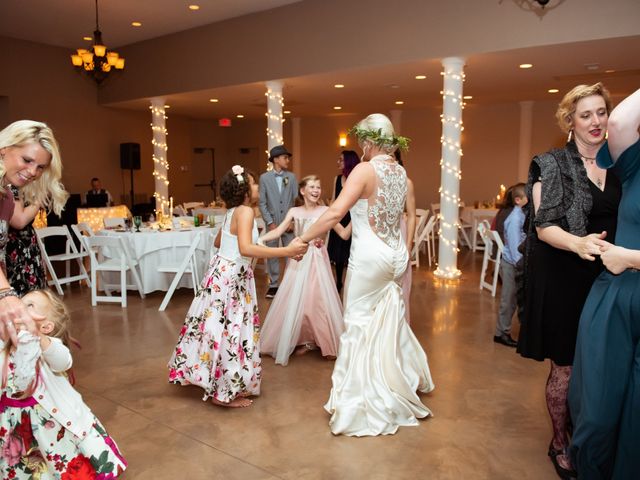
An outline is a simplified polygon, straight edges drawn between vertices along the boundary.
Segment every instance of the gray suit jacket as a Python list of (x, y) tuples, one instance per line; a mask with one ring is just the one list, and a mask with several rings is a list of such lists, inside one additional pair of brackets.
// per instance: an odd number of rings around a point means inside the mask
[(283, 188), (281, 193), (279, 190), (274, 169), (261, 175), (259, 181), (260, 197), (259, 206), (261, 213), (266, 225), (273, 223), (277, 226), (283, 221), (289, 209), (294, 206), (295, 199), (298, 195), (298, 184), (294, 174), (286, 170), (283, 175)]

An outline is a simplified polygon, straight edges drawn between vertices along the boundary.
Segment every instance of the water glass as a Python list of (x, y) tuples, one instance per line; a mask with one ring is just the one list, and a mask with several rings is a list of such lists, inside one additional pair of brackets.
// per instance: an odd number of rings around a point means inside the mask
[(200, 223), (199, 221), (199, 217), (198, 215), (194, 215), (193, 218), (194, 223), (194, 227), (199, 227)]

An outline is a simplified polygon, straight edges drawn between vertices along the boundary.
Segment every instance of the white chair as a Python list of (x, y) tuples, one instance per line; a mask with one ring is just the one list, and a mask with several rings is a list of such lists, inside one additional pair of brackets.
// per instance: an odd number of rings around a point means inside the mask
[(459, 203), (459, 233), (460, 237), (459, 242), (463, 240), (468, 248), (472, 249), (472, 242), (469, 236), (474, 233), (473, 231), (473, 225), (470, 223), (468, 223), (462, 219), (462, 213), (465, 208), (465, 202), (461, 201)]
[(187, 212), (182, 205), (178, 205), (174, 207), (172, 214), (175, 216), (181, 217), (182, 216), (187, 216)]
[(417, 217), (416, 226), (414, 234), (413, 245), (412, 251), (410, 253), (410, 258), (412, 267), (413, 266), (419, 267), (419, 251), (422, 244), (424, 250), (424, 240), (421, 236), (428, 219), (428, 210), (420, 209), (416, 209), (416, 213)]
[[(35, 230), (38, 244), (41, 250), (44, 261), (51, 278), (47, 285), (55, 285), (57, 291), (60, 296), (64, 295), (61, 285), (70, 283), (76, 281), (86, 280), (87, 284), (91, 285), (89, 276), (83, 264), (83, 258), (87, 257), (87, 252), (79, 252), (77, 249), (67, 226), (58, 226), (46, 227)], [(63, 237), (65, 242), (65, 252), (58, 254), (49, 254), (45, 247), (45, 239), (52, 237)], [(61, 278), (57, 275), (53, 267), (52, 262), (65, 262), (65, 269), (66, 276)], [(79, 268), (79, 274), (71, 276), (70, 260), (75, 260)]]
[(105, 228), (109, 229), (110, 228), (119, 228), (117, 227), (125, 228), (126, 226), (125, 218), (119, 218), (114, 217), (110, 218), (104, 218), (103, 221)]
[[(94, 307), (99, 302), (121, 303), (122, 308), (127, 306), (127, 288), (136, 288), (142, 298), (146, 298), (137, 268), (137, 262), (132, 258), (123, 238), (114, 236), (94, 236), (85, 238), (91, 261), (91, 281), (92, 291), (91, 300)], [(120, 285), (108, 284), (104, 281), (103, 272), (120, 272)], [(97, 275), (99, 271), (102, 282), (102, 289), (106, 292), (106, 296), (97, 296)], [(127, 273), (131, 273), (134, 283), (131, 285), (127, 284)], [(120, 291), (120, 297), (111, 296), (111, 289)]]
[[(485, 245), (482, 267), (480, 278), (480, 291), (484, 288), (490, 291), (495, 298), (496, 294), (500, 263), (504, 246), (502, 240), (497, 232), (489, 230), (483, 222), (478, 226), (478, 231)], [(491, 282), (487, 281), (486, 277), (488, 273), (490, 263), (493, 263), (493, 272)], [(492, 256), (495, 248), (495, 257)]]
[(436, 234), (435, 230), (435, 226), (437, 222), (437, 217), (433, 215), (428, 219), (422, 232), (421, 236), (414, 246), (414, 248), (421, 245), (426, 244), (428, 258), (429, 268), (435, 260), (436, 251), (435, 250), (435, 238)]
[[(89, 224), (84, 222), (82, 222), (75, 225), (71, 225), (71, 229), (75, 236), (78, 240), (80, 247), (78, 252), (86, 254), (86, 262), (83, 258), (83, 264), (85, 264), (85, 269), (90, 270), (90, 259), (89, 257), (88, 248), (84, 239), (86, 237), (90, 237), (95, 235), (93, 230)], [(87, 266), (88, 261), (89, 265)]]
[(196, 260), (196, 250), (199, 245), (201, 238), (201, 233), (197, 233), (194, 237), (190, 246), (184, 258), (179, 262), (168, 263), (158, 266), (157, 270), (162, 273), (173, 273), (174, 277), (167, 291), (159, 308), (159, 311), (164, 311), (184, 274), (190, 274), (192, 281), (194, 294), (197, 293), (200, 282), (198, 275)]
[(202, 202), (187, 202), (183, 203), (183, 208), (188, 212), (186, 213), (191, 214), (191, 210), (196, 209), (194, 208), (204, 207), (204, 203)]

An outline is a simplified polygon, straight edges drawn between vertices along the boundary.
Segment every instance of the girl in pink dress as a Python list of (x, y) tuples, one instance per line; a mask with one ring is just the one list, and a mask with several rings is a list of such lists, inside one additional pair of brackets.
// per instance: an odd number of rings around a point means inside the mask
[(261, 362), (259, 349), (260, 325), (253, 272), (251, 266), (251, 257), (286, 257), (304, 254), (307, 247), (295, 239), (286, 247), (272, 248), (255, 245), (258, 236), (253, 207), (258, 199), (258, 185), (253, 175), (246, 173), (242, 167), (236, 165), (222, 177), (220, 188), (220, 194), (228, 210), (215, 242), (219, 250), (210, 262), (210, 266), (188, 311), (173, 354), (169, 362), (169, 382), (181, 385), (196, 385), (204, 389), (203, 400), (211, 399), (214, 404), (227, 407), (248, 407), (253, 401), (246, 397), (259, 395), (261, 379)]
[[(289, 260), (283, 280), (266, 316), (261, 335), (261, 352), (273, 356), (278, 364), (287, 365), (289, 357), (297, 345), (297, 354), (303, 354), (318, 347), (326, 358), (336, 358), (338, 349), (339, 338), (344, 329), (342, 305), (334, 282), (326, 246), (323, 239), (317, 239), (301, 260)], [(316, 176), (312, 175), (303, 178), (299, 185), (299, 201), (302, 205), (290, 209), (282, 223), (276, 228), (262, 237), (262, 242), (276, 239), (284, 233), (294, 221), (294, 235), (299, 236), (324, 213), (327, 207), (319, 205), (321, 194), (320, 179)], [(338, 223), (333, 229), (344, 239), (350, 238), (351, 226), (344, 227)]]

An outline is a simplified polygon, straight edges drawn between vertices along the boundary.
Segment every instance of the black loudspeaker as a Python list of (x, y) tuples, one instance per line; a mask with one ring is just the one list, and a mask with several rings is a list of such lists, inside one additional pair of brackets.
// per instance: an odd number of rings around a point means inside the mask
[(120, 163), (121, 169), (125, 169), (138, 170), (141, 168), (140, 145), (139, 143), (120, 143)]

